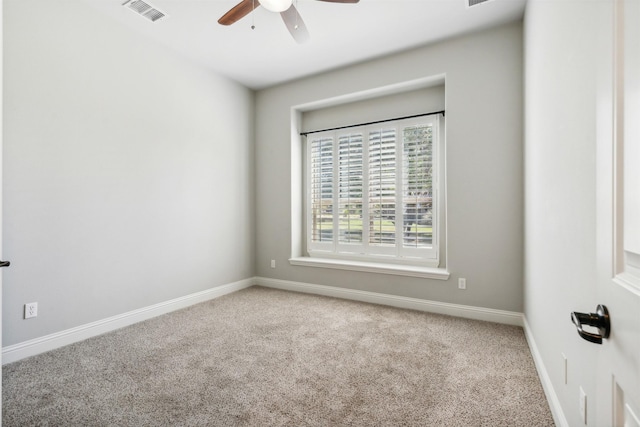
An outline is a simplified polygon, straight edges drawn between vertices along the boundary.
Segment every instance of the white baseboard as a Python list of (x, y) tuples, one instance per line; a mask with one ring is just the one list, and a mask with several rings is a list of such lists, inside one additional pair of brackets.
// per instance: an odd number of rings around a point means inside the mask
[(527, 321), (526, 316), (523, 316), (523, 326), (526, 338), (540, 379), (552, 413), (556, 426), (561, 427), (569, 427), (569, 426), (556, 393), (537, 346), (531, 330)]
[(366, 302), (397, 307), (473, 319), (513, 325), (523, 326), (523, 317), (522, 313), (440, 302), (357, 290), (328, 286), (289, 281), (261, 277), (257, 277), (253, 279), (256, 285), (273, 288), (321, 295)]
[(164, 302), (118, 315), (41, 337), (2, 348), (2, 364), (6, 364), (83, 340), (88, 338), (106, 333), (148, 319), (222, 296), (254, 285), (254, 278), (248, 278), (240, 281), (219, 286)]

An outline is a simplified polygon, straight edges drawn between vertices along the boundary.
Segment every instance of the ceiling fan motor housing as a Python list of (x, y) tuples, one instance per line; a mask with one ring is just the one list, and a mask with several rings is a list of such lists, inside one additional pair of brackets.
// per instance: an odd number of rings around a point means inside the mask
[(291, 5), (293, 0), (260, 0), (260, 5), (270, 11), (275, 12), (282, 12), (288, 9)]

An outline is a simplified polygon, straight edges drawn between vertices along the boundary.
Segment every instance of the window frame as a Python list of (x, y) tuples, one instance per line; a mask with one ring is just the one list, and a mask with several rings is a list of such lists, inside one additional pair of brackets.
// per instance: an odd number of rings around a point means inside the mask
[[(349, 128), (315, 133), (307, 136), (303, 141), (303, 154), (305, 159), (303, 208), (305, 229), (303, 246), (309, 258), (320, 261), (324, 259), (342, 262), (347, 267), (354, 262), (408, 266), (432, 268), (439, 268), (442, 227), (440, 215), (444, 189), (444, 170), (442, 150), (444, 145), (444, 119), (439, 113), (423, 116)], [(370, 130), (395, 128), (395, 155), (396, 167), (395, 188), (398, 194), (403, 192), (403, 129), (418, 125), (433, 126), (431, 161), (433, 170), (432, 179), (432, 243), (430, 248), (409, 248), (403, 246), (403, 233), (404, 211), (402, 205), (397, 203), (402, 199), (399, 194), (395, 198), (395, 216), (400, 215), (401, 221), (394, 221), (396, 242), (392, 248), (369, 244), (368, 227), (362, 225), (362, 244), (340, 243), (339, 216), (339, 179), (339, 142), (340, 135), (361, 133), (363, 149), (362, 157), (363, 169), (363, 194), (369, 191), (368, 181), (370, 176), (368, 172), (370, 135)], [(312, 141), (329, 136), (333, 137), (332, 156), (333, 180), (332, 209), (333, 221), (332, 232), (333, 238), (331, 242), (316, 242), (312, 241), (313, 225), (313, 213), (311, 207)], [(362, 222), (366, 222), (368, 202), (362, 201)]]

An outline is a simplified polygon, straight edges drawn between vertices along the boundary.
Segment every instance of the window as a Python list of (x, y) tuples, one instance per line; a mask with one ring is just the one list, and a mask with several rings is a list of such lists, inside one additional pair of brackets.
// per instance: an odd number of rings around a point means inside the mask
[(307, 134), (307, 196), (306, 201), (307, 223), (307, 252), (313, 257), (419, 265), (431, 267), (438, 267), (438, 178), (439, 114), (410, 119), (387, 122), (361, 127)]

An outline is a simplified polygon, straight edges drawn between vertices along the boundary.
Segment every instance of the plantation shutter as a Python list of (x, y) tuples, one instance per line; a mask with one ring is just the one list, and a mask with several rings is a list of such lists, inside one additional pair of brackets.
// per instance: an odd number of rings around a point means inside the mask
[(333, 159), (333, 137), (322, 137), (312, 140), (310, 147), (311, 156), (310, 163), (310, 186), (311, 224), (311, 242), (333, 242), (333, 216), (334, 212), (333, 187), (334, 174)]
[(427, 247), (431, 245), (433, 240), (433, 129), (433, 125), (416, 125), (403, 128), (403, 204), (402, 208), (403, 214), (403, 247)]
[(396, 210), (396, 128), (373, 130), (369, 132), (369, 184), (368, 188), (369, 204), (369, 245), (394, 245), (396, 239), (395, 232)]
[(338, 148), (339, 168), (338, 197), (338, 213), (339, 219), (338, 230), (340, 243), (361, 243), (363, 238), (363, 184), (364, 180), (363, 159), (363, 136), (361, 132), (339, 136)]

